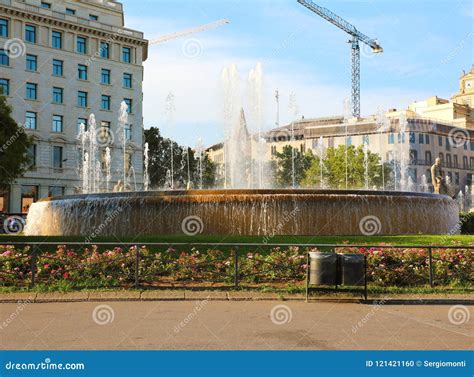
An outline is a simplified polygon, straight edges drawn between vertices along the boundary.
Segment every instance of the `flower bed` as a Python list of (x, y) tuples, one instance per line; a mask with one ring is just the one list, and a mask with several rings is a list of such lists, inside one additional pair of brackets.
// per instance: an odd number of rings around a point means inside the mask
[[(71, 249), (59, 245), (55, 251), (42, 251), (35, 260), (32, 260), (30, 248), (16, 249), (11, 246), (0, 246), (0, 277), (2, 286), (27, 286), (31, 280), (31, 266), (34, 261), (36, 267), (35, 282), (45, 284), (65, 284), (73, 288), (131, 287), (135, 282), (137, 252), (139, 261), (139, 280), (142, 285), (204, 283), (202, 284), (218, 283), (228, 285), (234, 281), (235, 257), (231, 252), (215, 249), (199, 250), (194, 248), (190, 249), (153, 249), (132, 247), (128, 249), (117, 248), (101, 251), (95, 246), (78, 250)], [(427, 250), (414, 248), (401, 249), (376, 247), (357, 249), (348, 246), (335, 250), (339, 253), (362, 253), (367, 255), (369, 284), (383, 287), (394, 286), (399, 287), (425, 285), (429, 282), (429, 259)], [(240, 284), (258, 284), (298, 282), (304, 283), (306, 271), (306, 252), (318, 249), (304, 249), (297, 247), (277, 247), (267, 251), (242, 250), (238, 258), (238, 275)], [(461, 247), (454, 249), (433, 249), (434, 284), (448, 286), (468, 286), (472, 280), (472, 251)]]

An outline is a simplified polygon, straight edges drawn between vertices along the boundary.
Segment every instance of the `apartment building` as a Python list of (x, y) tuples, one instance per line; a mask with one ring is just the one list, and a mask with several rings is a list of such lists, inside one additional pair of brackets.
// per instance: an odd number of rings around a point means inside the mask
[[(141, 187), (143, 179), (143, 160), (142, 156), (143, 132), (142, 100), (143, 62), (147, 59), (148, 43), (141, 32), (124, 28), (124, 11), (121, 3), (110, 0), (46, 0), (0, 0), (0, 87), (13, 109), (13, 117), (32, 136), (34, 143), (29, 152), (32, 158), (32, 165), (24, 177), (20, 178), (5, 192), (0, 193), (0, 211), (14, 213), (27, 212), (30, 204), (40, 198), (81, 192), (81, 147), (78, 138), (81, 123), (87, 124), (90, 114), (95, 114), (100, 142), (98, 152), (102, 157), (107, 146), (111, 149), (112, 165), (112, 185), (120, 179), (124, 166), (127, 170), (133, 168), (137, 185)], [(123, 100), (129, 107), (128, 123), (125, 127), (126, 156), (125, 160), (118, 125), (119, 108)]]

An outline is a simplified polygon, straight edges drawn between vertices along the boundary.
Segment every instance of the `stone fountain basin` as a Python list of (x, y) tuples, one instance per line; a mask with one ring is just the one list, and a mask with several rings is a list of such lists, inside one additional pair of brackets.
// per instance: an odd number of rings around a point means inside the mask
[(202, 190), (105, 193), (57, 197), (40, 200), (31, 206), (24, 234), (31, 236), (84, 236), (90, 239), (101, 236), (127, 236), (184, 234), (191, 235), (261, 235), (263, 242), (273, 235), (381, 235), (426, 234), (455, 234), (459, 232), (459, 210), (456, 202), (447, 196), (433, 194), (385, 191), (284, 189), (280, 190)]

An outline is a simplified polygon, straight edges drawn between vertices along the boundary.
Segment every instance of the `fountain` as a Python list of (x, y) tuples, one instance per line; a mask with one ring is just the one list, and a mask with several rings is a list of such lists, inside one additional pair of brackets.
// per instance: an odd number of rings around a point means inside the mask
[[(119, 174), (123, 181), (114, 193), (102, 192), (102, 174), (105, 175), (105, 189), (110, 190), (111, 172), (110, 148), (105, 149), (105, 174), (99, 164), (95, 117), (91, 115), (87, 132), (85, 125), (81, 125), (79, 135), (82, 159), (83, 194), (42, 199), (31, 206), (24, 234), (31, 236), (89, 236), (99, 229), (102, 236), (122, 236), (183, 234), (187, 219), (199, 217), (201, 225), (200, 234), (217, 235), (354, 235), (367, 234), (366, 229), (371, 227), (371, 234), (395, 235), (400, 234), (447, 234), (458, 228), (459, 210), (458, 203), (447, 196), (428, 193), (427, 184), (423, 183), (422, 192), (406, 192), (369, 190), (369, 147), (364, 145), (365, 190), (335, 190), (323, 189), (323, 167), (324, 146), (323, 139), (319, 138), (318, 153), (320, 158), (321, 190), (288, 189), (264, 189), (265, 161), (259, 157), (252, 163), (248, 153), (252, 147), (242, 106), (238, 71), (234, 64), (222, 71), (225, 134), (224, 153), (224, 189), (203, 190), (203, 158), (204, 148), (199, 141), (196, 151), (199, 162), (199, 190), (192, 190), (189, 147), (181, 162), (182, 170), (187, 169), (187, 190), (175, 190), (173, 144), (171, 150), (170, 168), (166, 174), (166, 190), (149, 191), (148, 163), (149, 145), (144, 146), (144, 190), (138, 193), (134, 169), (128, 160), (125, 125), (128, 121), (127, 105), (123, 102), (120, 108), (119, 129), (122, 135), (123, 169)], [(391, 158), (398, 167), (394, 170), (395, 189), (416, 190), (408, 172), (408, 143), (404, 143), (407, 122), (402, 115), (398, 132), (400, 140), (397, 155)], [(257, 148), (261, 148), (262, 112), (262, 67), (258, 65), (249, 76), (252, 106), (251, 119), (257, 131)], [(166, 100), (166, 110), (169, 123), (173, 125), (174, 97), (170, 92)], [(347, 130), (351, 115), (349, 101), (344, 102), (344, 124)], [(290, 108), (293, 121), (297, 118), (298, 112), (295, 97), (291, 95)], [(385, 118), (381, 116), (377, 120), (380, 132), (390, 126)], [(287, 222), (280, 221), (289, 213), (299, 213)], [(346, 151), (346, 187), (348, 179), (348, 160)], [(296, 186), (293, 154), (293, 187)], [(290, 131), (294, 142), (294, 121)], [(110, 213), (121, 213), (111, 218)]]

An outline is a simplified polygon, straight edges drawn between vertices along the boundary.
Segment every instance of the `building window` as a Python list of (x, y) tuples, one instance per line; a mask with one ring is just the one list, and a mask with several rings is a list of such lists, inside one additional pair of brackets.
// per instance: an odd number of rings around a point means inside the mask
[(9, 33), (8, 31), (9, 21), (5, 19), (0, 19), (0, 36), (3, 37), (8, 37)]
[(8, 96), (9, 94), (9, 80), (7, 79), (0, 79), (0, 90), (2, 95)]
[(458, 164), (458, 157), (457, 155), (453, 155), (453, 166), (454, 168), (458, 168), (459, 167)]
[(77, 123), (77, 129), (78, 135), (81, 131), (81, 124), (85, 125), (84, 126), (84, 131), (87, 131), (88, 127), (87, 126), (87, 119), (85, 118), (78, 118)]
[(75, 15), (76, 13), (76, 11), (75, 10), (70, 8), (66, 8), (65, 13), (69, 15)]
[(131, 61), (131, 48), (127, 47), (123, 47), (122, 50), (122, 61), (126, 63), (130, 63)]
[(21, 203), (22, 213), (28, 213), (29, 209), (31, 205), (32, 204), (38, 200), (38, 186), (26, 185), (22, 185), (21, 188)]
[(474, 157), (470, 157), (470, 169), (474, 169)]
[(55, 87), (53, 87), (53, 103), (60, 104), (64, 103), (63, 102), (63, 88)]
[(468, 143), (470, 142), (466, 141), (463, 145), (463, 149), (467, 151), (468, 149)]
[(394, 139), (395, 141), (394, 134), (395, 133), (389, 133), (388, 136), (388, 144), (394, 144)]
[(456, 172), (454, 173), (455, 179), (454, 179), (455, 181), (455, 185), (458, 185), (459, 187), (460, 180), (460, 176), (458, 172)]
[(414, 144), (416, 139), (415, 136), (415, 132), (411, 131), (409, 134), (409, 142), (410, 144)]
[(85, 65), (79, 64), (78, 67), (78, 79), (81, 80), (87, 80), (88, 78), (88, 67)]
[(473, 151), (474, 151), (474, 142), (470, 142), (470, 150)]
[(78, 94), (78, 98), (77, 103), (79, 107), (87, 107), (88, 105), (88, 94), (87, 92), (79, 91)]
[(2, 65), (9, 66), (10, 64), (10, 57), (9, 57), (7, 52), (3, 49), (0, 49), (0, 65)]
[(52, 126), (52, 131), (60, 133), (63, 132), (63, 116), (59, 115), (53, 115)]
[(418, 159), (418, 151), (413, 149), (409, 151), (410, 160), (410, 164), (415, 165), (417, 163)]
[(51, 4), (46, 2), (41, 2), (41, 7), (47, 9), (51, 9)]
[(399, 132), (398, 135), (398, 143), (400, 144), (404, 144), (405, 142), (405, 133), (403, 133)]
[(430, 136), (427, 134), (425, 134), (425, 144), (430, 144)]
[(59, 146), (53, 146), (53, 168), (56, 169), (62, 169), (63, 167), (63, 147)]
[(438, 156), (440, 159), (442, 165), (444, 165), (444, 155), (443, 153), (439, 153), (439, 156)]
[(37, 145), (35, 144), (30, 144), (27, 150), (27, 155), (29, 162), (29, 168), (35, 168), (37, 163)]
[(419, 144), (424, 144), (424, 134), (420, 133), (418, 138), (419, 140)]
[(131, 89), (132, 87), (132, 74), (126, 73), (124, 73), (123, 76), (123, 87), (126, 88)]
[(111, 71), (107, 69), (102, 69), (101, 72), (101, 83), (106, 85), (110, 85)]
[(30, 129), (37, 129), (37, 113), (33, 112), (26, 112), (25, 121), (25, 128)]
[(130, 115), (132, 112), (132, 107), (133, 103), (132, 99), (125, 98), (124, 101), (127, 105), (127, 111)]
[(81, 54), (86, 54), (87, 52), (87, 38), (79, 36), (77, 38), (76, 51)]
[(53, 60), (53, 73), (52, 71), (53, 76), (63, 77), (63, 61), (59, 60)]
[(37, 100), (37, 84), (33, 83), (26, 83), (26, 98), (32, 100)]
[(35, 44), (36, 42), (36, 26), (30, 25), (26, 25), (25, 28), (25, 40), (28, 42)]
[(438, 142), (439, 146), (442, 146), (443, 144), (443, 137), (442, 136), (438, 136)]
[(9, 57), (7, 53), (4, 49), (0, 49), (0, 65), (7, 66), (9, 66)]
[(432, 155), (430, 151), (426, 151), (425, 154), (425, 159), (427, 164), (431, 164), (432, 162)]
[(90, 20), (94, 21), (98, 21), (99, 17), (100, 16), (96, 15), (90, 14), (89, 17)]
[(463, 169), (468, 169), (468, 158), (467, 156), (463, 156)]
[(52, 34), (52, 47), (56, 49), (62, 49), (62, 33), (58, 31), (53, 31)]
[(110, 99), (111, 97), (107, 95), (102, 95), (101, 104), (101, 109), (104, 110), (110, 110)]
[(124, 132), (126, 140), (132, 140), (132, 125), (130, 124), (125, 124), (124, 128)]
[(448, 137), (446, 137), (446, 143), (445, 141), (446, 146), (446, 150), (449, 151), (451, 150), (451, 145), (450, 141)]
[(110, 55), (110, 46), (109, 44), (105, 42), (101, 42), (100, 53), (101, 58), (108, 59), (109, 59)]
[(37, 71), (37, 56), (33, 55), (26, 55), (26, 70), (33, 71)]
[(48, 196), (50, 197), (54, 197), (63, 196), (64, 194), (64, 187), (56, 186), (49, 186), (48, 191)]

